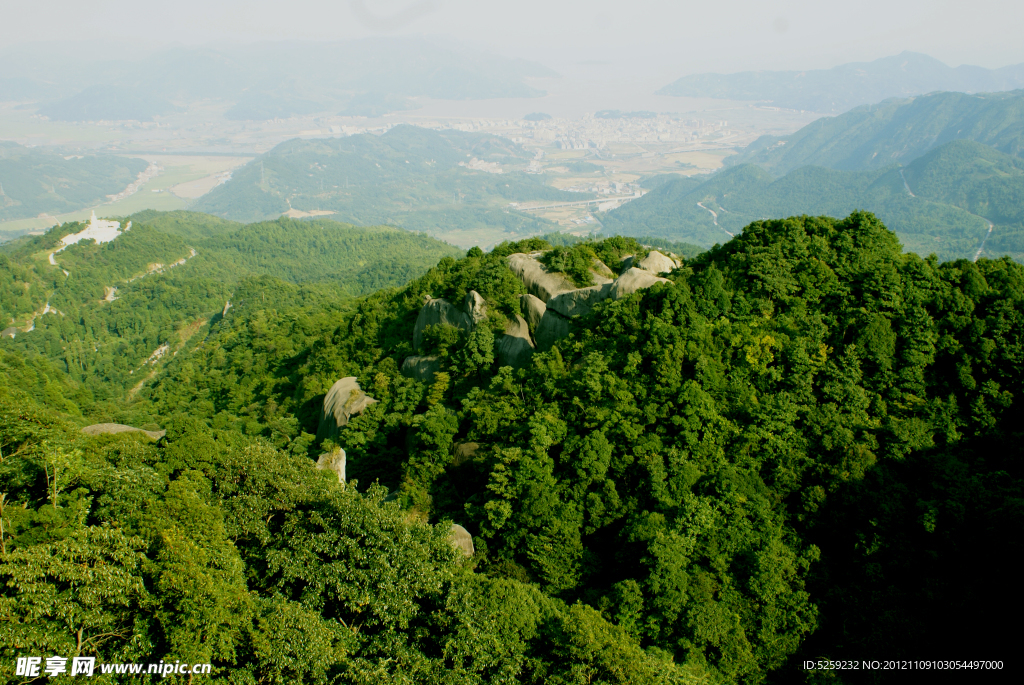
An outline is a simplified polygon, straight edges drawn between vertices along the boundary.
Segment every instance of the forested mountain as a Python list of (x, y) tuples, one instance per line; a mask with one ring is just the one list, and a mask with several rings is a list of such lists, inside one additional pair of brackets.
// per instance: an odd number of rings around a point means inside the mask
[(532, 200), (582, 200), (590, 195), (564, 192), (544, 184), (542, 177), (523, 173), (531, 156), (519, 146), (496, 136), (455, 131), (437, 131), (401, 124), (383, 135), (361, 134), (347, 137), (309, 140), (296, 139), (281, 144), (233, 174), (231, 180), (213, 190), (196, 204), (195, 209), (239, 221), (255, 221), (278, 216), (290, 209), (305, 211), (330, 211), (339, 220), (365, 225), (385, 223), (444, 237), (454, 232), (483, 228), (543, 234), (555, 226), (539, 218), (507, 210), (508, 203)]
[[(994, 616), (1018, 613), (1022, 476), (1019, 455), (1024, 351), (1024, 268), (1008, 259), (946, 262), (901, 253), (898, 239), (869, 213), (842, 219), (805, 217), (752, 223), (728, 243), (677, 265), (625, 237), (556, 248), (537, 238), (444, 260), (406, 286), (348, 300), (327, 281), (312, 289), (267, 276), (238, 282), (231, 309), (183, 346), (152, 382), (121, 403), (98, 403), (67, 373), (0, 341), (0, 492), (4, 492), (0, 654), (9, 661), (22, 652), (96, 656), (99, 662), (211, 662), (214, 678), (263, 682), (627, 683), (796, 682), (823, 675), (801, 670), (805, 659), (985, 658), (1012, 653), (1013, 636)], [(371, 397), (350, 413), (325, 412), (325, 393), (349, 376)], [(155, 442), (142, 433), (82, 434), (85, 424), (112, 421), (167, 432)], [(448, 543), (453, 521), (473, 536), (469, 557)], [(347, 454), (347, 484), (323, 467), (340, 446)], [(537, 348), (508, 366), (509, 336)], [(547, 316), (563, 321), (560, 338), (541, 343)], [(839, 672), (841, 682), (877, 682), (878, 672)], [(408, 363), (427, 356), (437, 365), (421, 381)]]
[(778, 179), (752, 163), (729, 168), (698, 184), (689, 177), (663, 184), (641, 198), (607, 214), (602, 220), (606, 232), (627, 235), (649, 235), (707, 245), (725, 241), (753, 220), (796, 214), (843, 216), (858, 208), (874, 212), (895, 232), (906, 249), (922, 255), (935, 254), (944, 259), (1007, 255), (1024, 260), (1024, 162), (987, 146), (963, 139), (942, 145), (902, 169), (894, 165), (873, 171), (839, 171), (810, 166), (797, 169)]
[(67, 158), (57, 153), (35, 148), (29, 148), (10, 142), (0, 142), (0, 221), (37, 216), (42, 213), (57, 214), (77, 210), (125, 190), (148, 165), (140, 159), (100, 155), (72, 156)]
[(739, 154), (726, 159), (729, 164), (754, 163), (779, 176), (802, 166), (813, 165), (842, 170), (860, 170), (879, 169), (894, 163), (907, 164), (931, 150), (953, 140), (966, 139), (983, 143), (1009, 155), (1019, 157), (1024, 153), (1024, 90), (1003, 93), (968, 94), (951, 92), (937, 93), (906, 99), (893, 99), (869, 106), (859, 107), (836, 117), (824, 117), (805, 126), (792, 135), (780, 137), (762, 136)]
[[(43, 112), (52, 118), (74, 121), (105, 119), (146, 119), (169, 112), (172, 105), (212, 99), (229, 102), (228, 119), (264, 119), (322, 112), (377, 116), (407, 107), (406, 99), (419, 96), (458, 100), (503, 97), (534, 97), (544, 93), (524, 83), (525, 77), (552, 76), (556, 73), (537, 63), (491, 55), (467, 47), (420, 38), (378, 38), (340, 42), (309, 42), (279, 41), (214, 49), (176, 48), (128, 61), (104, 54), (102, 60), (91, 59), (73, 46), (66, 53), (51, 49), (45, 56), (13, 49), (0, 57), (6, 79), (0, 82), (0, 99), (45, 99)], [(367, 98), (378, 108), (367, 113)]]
[(764, 101), (780, 107), (826, 113), (844, 112), (852, 108), (894, 97), (903, 97), (941, 91), (957, 91), (971, 93), (1005, 91), (1024, 87), (1024, 64), (994, 69), (965, 65), (952, 68), (929, 56), (911, 52), (904, 53), (864, 63), (849, 63), (829, 69), (796, 71), (759, 71), (724, 74), (709, 73), (686, 76), (662, 88), (658, 93), (664, 95)]
[(356, 227), (326, 220), (300, 221), (285, 219), (259, 224), (243, 225), (196, 213), (147, 211), (129, 218), (133, 226), (102, 246), (86, 240), (55, 253), (62, 237), (85, 227), (71, 222), (40, 236), (12, 241), (0, 253), (0, 322), (16, 336), (6, 343), (8, 348), (41, 355), (61, 365), (71, 377), (98, 398), (116, 398), (146, 379), (215, 317), (225, 312), (243, 283), (261, 283), (260, 277), (305, 286), (311, 294), (335, 302), (408, 282), (444, 257), (459, 253), (455, 248), (424, 236), (388, 227)]

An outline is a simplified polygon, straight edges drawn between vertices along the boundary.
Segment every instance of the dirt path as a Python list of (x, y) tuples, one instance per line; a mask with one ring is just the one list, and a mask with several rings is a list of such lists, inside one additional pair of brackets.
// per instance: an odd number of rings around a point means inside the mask
[(698, 201), (697, 206), (709, 212), (712, 216), (714, 225), (719, 228), (724, 232), (731, 237), (734, 237), (734, 234), (726, 230), (720, 226), (717, 222), (717, 213), (704, 205)]
[(905, 188), (907, 192), (910, 197), (917, 197), (911, 190), (905, 178), (903, 169), (900, 169), (899, 172)]
[[(976, 262), (979, 258), (984, 248), (985, 243), (990, 235), (992, 234), (994, 227), (993, 223), (985, 219), (987, 221), (989, 228), (979, 247), (972, 260), (972, 262)], [(981, 218), (985, 217), (978, 217)]]

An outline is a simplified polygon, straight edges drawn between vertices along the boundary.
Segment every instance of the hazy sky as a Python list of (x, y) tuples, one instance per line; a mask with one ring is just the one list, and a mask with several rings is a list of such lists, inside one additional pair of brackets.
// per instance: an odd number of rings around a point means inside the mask
[(117, 54), (117, 44), (134, 37), (148, 45), (168, 43), (202, 44), (293, 39), (327, 40), (410, 34), (449, 36), (504, 54), (535, 59), (561, 70), (580, 63), (612, 62), (674, 75), (711, 70), (822, 68), (850, 61), (869, 60), (907, 50), (927, 53), (953, 66), (964, 63), (995, 67), (1024, 62), (1024, 2), (1005, 0), (941, 1), (931, 0), (812, 0), (705, 0), (701, 2), (654, 0), (341, 0), (81, 0), (0, 0), (0, 48), (35, 41), (94, 39), (118, 41), (103, 48)]

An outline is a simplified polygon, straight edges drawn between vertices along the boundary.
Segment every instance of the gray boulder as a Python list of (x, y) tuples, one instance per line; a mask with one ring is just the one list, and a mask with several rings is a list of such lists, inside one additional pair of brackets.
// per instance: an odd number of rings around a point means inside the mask
[(656, 276), (650, 272), (633, 267), (629, 269), (618, 278), (612, 285), (610, 289), (609, 295), (613, 300), (617, 300), (627, 296), (639, 290), (648, 288), (660, 282), (668, 283), (672, 282), (667, 279)]
[(449, 536), (449, 540), (453, 547), (458, 550), (466, 557), (472, 557), (475, 551), (472, 537), (466, 529), (460, 525), (452, 523)]
[(505, 333), (497, 343), (497, 353), (499, 361), (502, 366), (511, 366), (517, 368), (526, 364), (535, 349), (530, 337), (529, 327), (525, 319), (517, 315), (506, 324)]
[(440, 359), (436, 356), (410, 356), (404, 360), (401, 370), (401, 373), (407, 377), (423, 382), (432, 383), (435, 375), (440, 369)]
[(463, 311), (441, 298), (429, 300), (421, 309), (414, 327), (413, 340), (414, 349), (418, 349), (422, 343), (423, 332), (426, 327), (432, 325), (445, 324), (457, 327), (469, 332), (473, 326), (473, 319)]
[(470, 290), (464, 299), (463, 309), (474, 326), (486, 318), (486, 303), (483, 297), (479, 293), (474, 290)]
[(612, 282), (616, 276), (608, 266), (602, 261), (595, 257), (592, 261), (592, 265), (590, 269), (594, 284), (599, 285)]
[(452, 461), (453, 465), (458, 466), (474, 458), (481, 448), (480, 444), (475, 442), (459, 443), (454, 445), (453, 457)]
[(520, 306), (530, 329), (535, 332), (547, 308), (545, 302), (531, 294), (520, 295)]
[(316, 470), (325, 470), (333, 472), (337, 475), (339, 483), (346, 484), (346, 451), (340, 447), (336, 447), (333, 451), (321, 455), (315, 465)]
[(611, 289), (613, 281), (607, 283), (574, 290), (560, 294), (550, 299), (547, 304), (548, 310), (553, 310), (566, 317), (580, 316), (589, 312), (594, 305), (607, 297)]
[(535, 337), (537, 349), (544, 351), (549, 350), (556, 341), (564, 337), (568, 334), (570, 327), (570, 323), (568, 319), (552, 309), (548, 309), (541, 321), (537, 329)]
[(320, 413), (317, 435), (317, 441), (336, 437), (340, 429), (348, 423), (351, 417), (361, 414), (368, 407), (378, 401), (362, 391), (355, 377), (347, 377), (339, 380), (332, 386), (325, 397), (322, 409)]
[(576, 289), (575, 285), (563, 274), (555, 272), (550, 272), (532, 255), (521, 253), (514, 253), (507, 258), (509, 267), (512, 271), (524, 284), (529, 292), (545, 303), (553, 297), (563, 292)]
[(154, 440), (159, 440), (166, 435), (166, 430), (150, 431), (122, 424), (111, 423), (93, 424), (92, 425), (82, 428), (81, 432), (88, 435), (116, 434), (126, 432), (136, 432), (141, 433)]
[(639, 261), (638, 265), (640, 268), (653, 273), (669, 273), (677, 267), (676, 262), (669, 257), (656, 250), (651, 250), (645, 258)]

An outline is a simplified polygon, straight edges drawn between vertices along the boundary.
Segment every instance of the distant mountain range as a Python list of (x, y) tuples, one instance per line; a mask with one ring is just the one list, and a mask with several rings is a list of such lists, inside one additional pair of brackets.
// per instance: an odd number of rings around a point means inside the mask
[(906, 164), (936, 147), (955, 139), (976, 140), (1017, 158), (1024, 155), (1024, 89), (1010, 92), (977, 94), (939, 93), (907, 99), (891, 99), (875, 105), (860, 107), (835, 117), (822, 117), (787, 137), (762, 136), (739, 154), (727, 159), (729, 164), (754, 163), (779, 176), (804, 165), (815, 165), (844, 170), (878, 169), (893, 163)]
[(675, 96), (703, 97), (766, 102), (780, 107), (826, 113), (842, 112), (854, 107), (894, 97), (905, 97), (938, 91), (983, 92), (1005, 91), (1024, 87), (1024, 64), (993, 69), (964, 65), (952, 68), (929, 56), (911, 52), (867, 62), (845, 64), (829, 69), (798, 71), (752, 71), (729, 74), (704, 73), (683, 77), (659, 90), (657, 94)]
[(727, 241), (751, 222), (803, 214), (842, 217), (857, 209), (872, 211), (899, 237), (905, 249), (924, 255), (935, 253), (941, 259), (1007, 256), (1024, 260), (1024, 161), (974, 141), (957, 139), (942, 145), (904, 167), (893, 164), (881, 169), (846, 171), (806, 165), (777, 178), (755, 164), (736, 165), (706, 179), (683, 177), (660, 185), (642, 198), (609, 213), (602, 221), (605, 233), (639, 236), (649, 235), (708, 246)]
[(419, 38), (395, 38), (326, 43), (278, 42), (219, 49), (173, 49), (141, 59), (90, 62), (75, 55), (47, 55), (33, 61), (14, 51), (0, 56), (0, 100), (34, 100), (42, 103), (42, 113), (54, 119), (73, 121), (105, 119), (147, 120), (170, 113), (175, 106), (208, 98), (233, 103), (226, 116), (235, 119), (264, 119), (323, 112), (342, 112), (356, 116), (373, 116), (410, 107), (408, 98), (421, 97), (462, 100), (501, 97), (535, 97), (544, 93), (524, 83), (526, 77), (555, 76), (554, 72), (537, 63), (495, 56)]
[(403, 124), (382, 135), (361, 134), (348, 137), (307, 140), (299, 139), (284, 142), (235, 173), (231, 180), (202, 197), (194, 209), (238, 221), (255, 221), (278, 217), (292, 209), (303, 212), (332, 212), (332, 218), (361, 225), (386, 224), (429, 233), (455, 243), (454, 233), (471, 230), (508, 231), (527, 234), (552, 231), (555, 225), (536, 217), (507, 209), (510, 202), (587, 199), (591, 196), (561, 191), (545, 184), (542, 176), (522, 173), (532, 156), (510, 141), (495, 136), (454, 131), (435, 131)]

